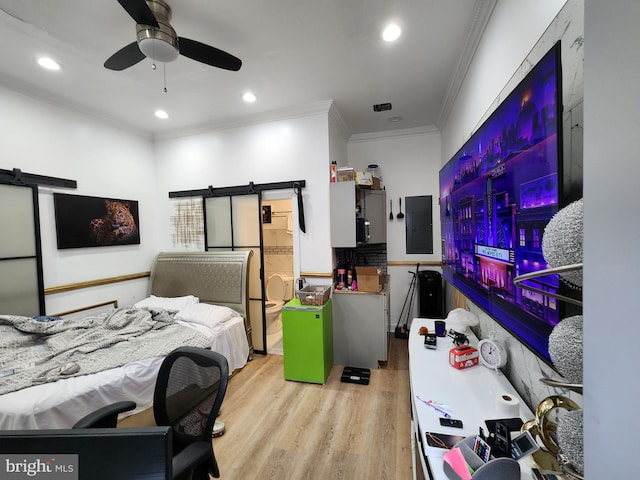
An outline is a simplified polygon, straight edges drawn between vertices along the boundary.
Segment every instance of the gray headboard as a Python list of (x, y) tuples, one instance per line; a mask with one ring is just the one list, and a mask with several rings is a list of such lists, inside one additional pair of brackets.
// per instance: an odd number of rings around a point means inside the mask
[(248, 301), (248, 263), (252, 251), (227, 251), (223, 252), (161, 252), (156, 258), (151, 270), (151, 294), (164, 297), (174, 297), (188, 295), (193, 295), (199, 298), (200, 302), (220, 305), (229, 307), (240, 313), (244, 318), (250, 350), (252, 346)]

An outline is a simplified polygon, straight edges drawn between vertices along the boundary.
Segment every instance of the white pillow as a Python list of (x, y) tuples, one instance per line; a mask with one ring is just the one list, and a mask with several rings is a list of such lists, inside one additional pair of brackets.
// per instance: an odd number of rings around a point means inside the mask
[(134, 304), (134, 307), (148, 309), (162, 309), (172, 311), (178, 311), (190, 305), (199, 304), (199, 298), (192, 295), (177, 297), (159, 297), (152, 295)]
[(239, 313), (228, 307), (202, 303), (187, 306), (175, 314), (175, 320), (204, 325), (212, 329), (219, 324), (223, 323), (235, 317), (240, 317)]

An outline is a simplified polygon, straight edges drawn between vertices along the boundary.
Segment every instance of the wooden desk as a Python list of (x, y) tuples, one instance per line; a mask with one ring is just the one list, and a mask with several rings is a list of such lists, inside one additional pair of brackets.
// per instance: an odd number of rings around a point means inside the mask
[[(437, 349), (431, 350), (424, 347), (424, 337), (418, 334), (420, 326), (427, 326), (430, 331), (434, 331), (434, 319), (414, 318), (411, 325), (408, 343), (412, 409), (412, 438), (414, 463), (413, 467), (414, 479), (420, 478), (421, 472), (426, 479), (439, 480), (448, 480), (442, 466), (443, 462), (442, 457), (448, 450), (430, 446), (427, 441), (427, 432), (442, 433), (451, 435), (472, 436), (477, 435), (481, 426), (488, 433), (484, 420), (489, 419), (505, 418), (498, 405), (498, 397), (505, 392), (519, 400), (520, 418), (525, 422), (535, 417), (502, 372), (497, 372), (480, 365), (461, 370), (456, 369), (449, 365), (448, 358), (449, 351), (454, 345), (450, 337), (439, 337)], [(442, 427), (439, 422), (440, 414), (417, 399), (417, 395), (424, 400), (431, 400), (448, 405), (452, 418), (462, 420), (463, 428)], [(520, 461), (522, 479), (533, 479), (531, 469), (534, 465), (530, 456)], [(470, 335), (470, 345), (477, 346), (478, 340), (475, 336)]]

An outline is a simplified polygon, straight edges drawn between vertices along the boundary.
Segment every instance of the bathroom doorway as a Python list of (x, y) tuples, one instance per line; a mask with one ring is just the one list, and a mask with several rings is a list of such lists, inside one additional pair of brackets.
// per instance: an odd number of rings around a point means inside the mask
[(268, 353), (282, 355), (282, 306), (295, 295), (294, 284), (294, 228), (291, 198), (268, 198), (266, 194), (261, 203), (261, 217), (264, 266), (263, 287), (265, 307), (266, 336), (267, 340), (266, 345)]
[[(275, 353), (282, 354), (281, 318), (277, 316), (267, 325), (267, 308), (274, 312), (267, 295), (269, 277), (276, 275), (287, 280), (287, 285), (282, 287), (284, 291), (271, 296), (284, 304), (293, 297), (293, 277), (298, 273), (294, 267), (298, 262), (296, 252), (299, 241), (298, 203), (293, 201), (296, 194), (291, 189), (297, 184), (304, 188), (304, 180), (298, 181), (213, 189), (206, 190), (204, 200), (205, 250), (251, 250), (253, 254), (250, 259), (248, 276), (249, 328), (253, 351), (260, 354)], [(170, 192), (170, 197), (193, 196), (194, 191)], [(264, 234), (267, 238), (268, 258), (265, 263), (264, 246)], [(270, 221), (264, 222), (267, 211)], [(272, 338), (267, 338), (267, 327)], [(275, 280), (272, 286), (277, 287)]]

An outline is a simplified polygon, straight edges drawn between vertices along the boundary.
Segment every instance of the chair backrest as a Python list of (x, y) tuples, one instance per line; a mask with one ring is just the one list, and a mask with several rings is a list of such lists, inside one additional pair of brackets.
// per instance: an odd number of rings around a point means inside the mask
[(171, 426), (173, 430), (174, 448), (179, 450), (196, 441), (206, 441), (211, 443), (213, 427), (226, 391), (229, 373), (228, 362), (224, 356), (210, 350), (192, 347), (179, 347), (167, 356), (160, 367), (154, 393), (154, 416), (158, 426)]

